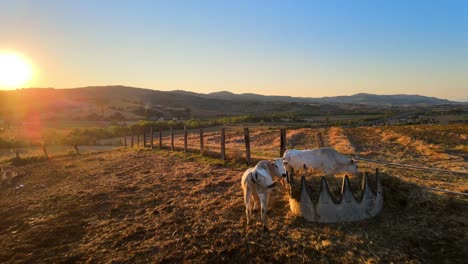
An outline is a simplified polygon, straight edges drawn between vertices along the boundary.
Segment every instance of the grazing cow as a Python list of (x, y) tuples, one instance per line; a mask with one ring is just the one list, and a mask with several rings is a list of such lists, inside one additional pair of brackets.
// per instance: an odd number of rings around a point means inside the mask
[(321, 171), (327, 175), (331, 175), (341, 173), (349, 173), (355, 175), (359, 174), (357, 162), (344, 156), (332, 148), (316, 148), (318, 149), (306, 150), (286, 150), (283, 157), (283, 162), (288, 173), (291, 174), (292, 170), (297, 171), (306, 168), (312, 169), (317, 171)]
[(270, 194), (275, 184), (272, 177), (285, 177), (286, 173), (284, 167), (283, 160), (280, 158), (271, 161), (265, 160), (261, 161), (253, 168), (247, 169), (243, 174), (241, 183), (244, 194), (244, 200), (246, 208), (247, 224), (250, 224), (251, 218), (252, 202), (260, 200), (261, 208), (261, 216), (264, 230), (268, 231), (267, 222), (267, 215)]

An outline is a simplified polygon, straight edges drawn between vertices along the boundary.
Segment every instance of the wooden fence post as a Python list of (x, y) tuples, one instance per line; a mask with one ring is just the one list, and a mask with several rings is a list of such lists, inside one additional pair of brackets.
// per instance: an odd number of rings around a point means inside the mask
[(79, 150), (77, 145), (75, 143), (74, 148), (76, 152), (76, 154), (80, 154)]
[(124, 145), (126, 149), (127, 147), (127, 135), (125, 135), (124, 138)]
[(250, 146), (250, 142), (249, 129), (250, 128), (246, 127), (244, 129), (244, 138), (246, 150), (246, 160), (247, 164), (250, 164), (251, 162)]
[(318, 133), (315, 133), (316, 142), (317, 144), (317, 148), (321, 148), (324, 147), (323, 139), (322, 136), (321, 132), (316, 132)]
[(160, 128), (159, 131), (159, 147), (161, 150), (163, 146), (162, 143), (162, 128)]
[(131, 148), (135, 147), (134, 146), (134, 136), (132, 132), (131, 139)]
[(45, 144), (43, 146), (43, 151), (46, 159), (50, 159), (49, 158)]
[(153, 127), (150, 127), (150, 135), (151, 133), (150, 138), (150, 146), (152, 150), (154, 147), (153, 138), (154, 140), (154, 134)]
[(140, 136), (138, 133), (137, 138), (137, 147), (139, 147), (140, 143)]
[(187, 152), (187, 148), (188, 134), (187, 128), (188, 127), (184, 126), (184, 152)]
[(203, 157), (204, 147), (204, 141), (203, 128), (200, 128), (200, 153)]
[(280, 128), (280, 157), (283, 157), (284, 153), (286, 149), (286, 129), (282, 128), (281, 130)]
[(20, 159), (19, 152), (16, 148), (15, 152), (16, 156), (16, 159), (20, 160), (18, 159)]
[(225, 128), (221, 128), (221, 155), (221, 159), (224, 161), (226, 157), (225, 154)]
[(171, 139), (171, 151), (174, 151), (174, 130), (172, 126), (170, 129), (171, 137), (170, 135)]

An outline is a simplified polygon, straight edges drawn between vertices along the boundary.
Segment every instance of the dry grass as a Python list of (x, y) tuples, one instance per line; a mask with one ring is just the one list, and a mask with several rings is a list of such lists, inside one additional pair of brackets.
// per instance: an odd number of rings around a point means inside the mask
[(327, 137), (328, 143), (331, 147), (335, 148), (338, 151), (344, 154), (354, 154), (355, 152), (354, 146), (352, 146), (352, 145), (341, 127), (331, 127), (328, 131)]
[(448, 155), (440, 152), (442, 150), (438, 146), (433, 144), (429, 144), (420, 140), (416, 140), (406, 135), (405, 135), (391, 131), (383, 131), (381, 134), (382, 140), (385, 142), (389, 142), (394, 141), (400, 144), (413, 147), (417, 152), (423, 155), (429, 156), (433, 156), (438, 159), (444, 159), (446, 160), (452, 158)]
[[(385, 205), (381, 215), (368, 221), (328, 225), (309, 223), (290, 215), (285, 189), (279, 188), (273, 192), (272, 209), (269, 213), (269, 233), (262, 232), (258, 211), (254, 213), (256, 223), (246, 226), (240, 179), (243, 170), (212, 163), (207, 157), (205, 161), (166, 151), (122, 150), (105, 153), (58, 158), (19, 167), (20, 175), (8, 183), (3, 183), (0, 188), (0, 263), (58, 262), (153, 263), (169, 262), (288, 263), (377, 263), (462, 262), (468, 257), (465, 248), (467, 241), (467, 202), (425, 192), (414, 186), (388, 176), (384, 180)], [(26, 186), (15, 192), (15, 186), (20, 184)]]
[[(459, 171), (468, 171), (468, 164), (459, 156), (443, 152), (437, 146), (433, 147), (421, 140), (414, 140), (409, 136), (394, 132), (389, 128), (360, 127), (362, 128), (349, 128), (344, 131), (346, 133), (355, 147), (357, 155), (370, 159), (425, 167), (440, 168)], [(387, 170), (393, 175), (402, 177), (406, 180), (427, 186), (448, 189), (454, 191), (459, 191), (463, 192), (468, 191), (468, 179), (462, 175), (427, 171), (422, 171), (403, 169), (398, 169), (388, 168)], [(368, 162), (361, 162), (363, 166)]]

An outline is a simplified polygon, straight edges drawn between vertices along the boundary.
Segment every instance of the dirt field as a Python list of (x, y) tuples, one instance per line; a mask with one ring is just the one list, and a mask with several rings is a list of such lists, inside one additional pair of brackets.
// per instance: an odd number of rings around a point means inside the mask
[[(464, 263), (468, 257), (468, 202), (457, 197), (431, 193), (384, 173), (384, 208), (380, 215), (373, 219), (356, 223), (330, 224), (318, 224), (308, 223), (290, 214), (285, 190), (280, 186), (273, 192), (272, 209), (269, 213), (269, 232), (262, 232), (258, 212), (254, 212), (255, 224), (246, 226), (240, 179), (244, 168), (221, 166), (209, 159), (201, 159), (193, 154), (172, 153), (165, 151), (131, 150), (127, 149), (98, 154), (87, 154), (79, 156), (59, 157), (19, 167), (20, 176), (0, 185), (0, 263), (172, 263), (176, 262), (217, 263), (221, 262), (236, 263), (278, 262), (283, 263)], [(25, 187), (16, 189), (21, 183)]]

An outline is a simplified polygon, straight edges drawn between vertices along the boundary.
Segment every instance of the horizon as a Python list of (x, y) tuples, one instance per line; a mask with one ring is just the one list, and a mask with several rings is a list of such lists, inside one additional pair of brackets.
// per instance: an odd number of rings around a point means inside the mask
[(404, 1), (377, 3), (370, 1), (349, 2), (327, 1), (282, 3), (274, 1), (220, 3), (213, 1), (199, 1), (195, 2), (173, 1), (169, 3), (150, 1), (105, 1), (55, 2), (22, 0), (0, 2), (0, 28), (2, 32), (0, 51), (13, 51), (24, 56), (31, 65), (32, 77), (24, 87), (54, 87), (58, 89), (87, 86), (91, 83), (101, 87), (111, 83), (162, 91), (182, 90), (199, 93), (229, 91), (237, 94), (248, 93), (270, 95), (314, 98), (351, 95), (362, 93), (385, 95), (412, 94), (439, 98), (459, 102), (468, 102), (468, 16), (468, 3), (461, 1), (416, 1), (408, 3)]
[(408, 93), (392, 94), (380, 94), (368, 92), (362, 92), (351, 94), (340, 94), (332, 96), (313, 97), (305, 96), (277, 95), (279, 94), (263, 94), (250, 92), (242, 93), (236, 93), (231, 91), (225, 90), (221, 90), (210, 92), (201, 92), (185, 90), (178, 89), (174, 90), (163, 90), (144, 87), (140, 87), (129, 85), (115, 85), (90, 85), (79, 87), (55, 88), (57, 87), (25, 87), (13, 89), (3, 90), (4, 91), (10, 91), (28, 89), (53, 89), (62, 90), (88, 88), (93, 88), (116, 87), (122, 87), (140, 89), (157, 91), (164, 92), (192, 92), (198, 94), (202, 94), (207, 95), (215, 93), (220, 93), (225, 92), (237, 95), (241, 95), (248, 94), (264, 96), (275, 96), (300, 98), (304, 98), (319, 99), (329, 97), (334, 97), (349, 96), (347, 97), (363, 94), (367, 95), (388, 96), (418, 96), (434, 98), (444, 100), (448, 100), (452, 102), (463, 103), (468, 103), (468, 99), (462, 100), (460, 101), (439, 97), (430, 96), (422, 94), (412, 94)]

